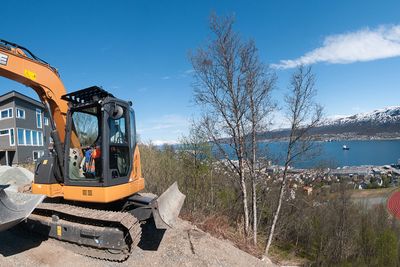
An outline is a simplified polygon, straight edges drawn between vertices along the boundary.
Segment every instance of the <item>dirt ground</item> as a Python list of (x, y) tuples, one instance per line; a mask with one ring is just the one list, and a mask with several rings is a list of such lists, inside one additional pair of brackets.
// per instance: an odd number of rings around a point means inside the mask
[(45, 239), (38, 235), (19, 228), (16, 228), (0, 233), (0, 266), (72, 266), (76, 267), (83, 266), (189, 266), (276, 266), (269, 262), (260, 260), (240, 250), (232, 245), (229, 241), (217, 239), (206, 233), (198, 229), (187, 221), (179, 220), (176, 228), (165, 231), (160, 231), (155, 233), (151, 225), (143, 226), (143, 237), (137, 248), (133, 251), (131, 256), (124, 262), (120, 263), (110, 262), (94, 259), (76, 254), (65, 247), (61, 242), (51, 239)]

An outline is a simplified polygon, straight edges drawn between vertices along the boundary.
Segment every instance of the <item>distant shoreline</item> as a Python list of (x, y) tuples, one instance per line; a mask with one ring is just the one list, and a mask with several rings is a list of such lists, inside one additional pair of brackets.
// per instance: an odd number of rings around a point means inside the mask
[[(324, 136), (316, 136), (312, 139), (315, 141), (324, 142), (328, 142), (355, 141), (396, 141), (400, 140), (400, 136), (390, 136), (385, 137), (377, 136), (328, 136), (330, 137)], [(282, 137), (278, 138), (264, 139), (258, 140), (258, 142), (281, 142), (288, 141), (288, 137)]]

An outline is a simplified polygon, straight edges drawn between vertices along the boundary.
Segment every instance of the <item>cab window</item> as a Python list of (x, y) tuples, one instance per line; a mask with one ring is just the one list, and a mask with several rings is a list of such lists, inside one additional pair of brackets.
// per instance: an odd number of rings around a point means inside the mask
[(99, 108), (96, 106), (94, 107), (86, 108), (77, 110), (72, 113), (72, 131), (70, 137), (69, 164), (68, 162), (69, 172), (69, 177), (72, 179), (96, 179), (101, 177), (102, 165), (101, 158), (100, 143), (101, 141), (99, 137), (100, 131), (99, 126), (99, 122), (101, 118), (99, 111), (98, 113)]
[(118, 118), (109, 117), (108, 121), (109, 129), (109, 140), (110, 144), (109, 157), (109, 164), (112, 178), (124, 177), (128, 176), (128, 174), (130, 167), (129, 138), (128, 133), (127, 116), (129, 115), (124, 107), (123, 110), (122, 115)]

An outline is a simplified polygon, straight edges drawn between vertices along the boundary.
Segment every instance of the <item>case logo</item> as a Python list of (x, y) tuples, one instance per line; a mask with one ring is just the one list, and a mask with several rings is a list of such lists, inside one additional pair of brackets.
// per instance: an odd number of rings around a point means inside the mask
[(4, 54), (1, 54), (0, 52), (0, 65), (7, 65), (8, 60), (8, 56)]

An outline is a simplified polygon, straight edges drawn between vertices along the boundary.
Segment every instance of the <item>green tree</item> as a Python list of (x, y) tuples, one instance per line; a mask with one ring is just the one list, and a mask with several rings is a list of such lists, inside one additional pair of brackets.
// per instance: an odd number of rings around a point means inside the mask
[(374, 260), (376, 244), (376, 234), (377, 234), (374, 229), (374, 225), (373, 225), (369, 215), (367, 214), (363, 214), (361, 218), (360, 231), (359, 246), (361, 249), (361, 253), (360, 253), (362, 258), (361, 261), (365, 264), (369, 264), (373, 262)]
[(378, 236), (377, 240), (377, 244), (376, 247), (377, 251), (376, 256), (377, 262), (377, 266), (383, 266), (387, 267), (396, 266), (398, 265), (398, 238), (395, 232), (390, 229), (386, 229)]
[(212, 157), (211, 146), (201, 133), (200, 126), (193, 123), (192, 124), (189, 135), (182, 138), (181, 141), (181, 147), (179, 150), (179, 160), (180, 160), (183, 173), (183, 183), (184, 189), (187, 193), (186, 203), (191, 206), (191, 211), (195, 212), (199, 209), (204, 210), (215, 204), (215, 192), (212, 165), (213, 161)]

